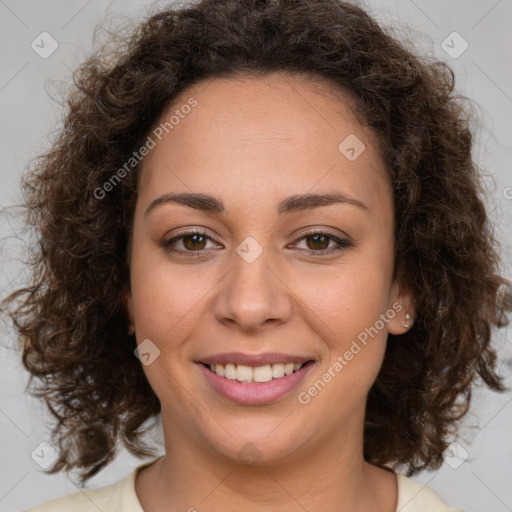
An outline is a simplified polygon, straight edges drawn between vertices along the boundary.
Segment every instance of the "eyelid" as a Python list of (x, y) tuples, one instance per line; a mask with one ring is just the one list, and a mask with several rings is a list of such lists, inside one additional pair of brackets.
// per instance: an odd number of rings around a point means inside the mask
[(355, 245), (351, 238), (345, 234), (341, 237), (332, 233), (324, 228), (316, 228), (303, 232), (299, 233), (294, 244), (295, 245), (308, 237), (317, 234), (323, 235), (329, 239), (329, 241), (334, 241), (337, 246), (327, 249), (317, 250), (305, 249), (301, 249), (310, 255), (320, 257), (338, 253), (350, 248), (355, 247)]
[[(198, 235), (203, 237), (219, 245), (221, 244), (203, 228), (189, 228), (175, 234), (170, 238), (164, 238), (160, 245), (165, 249), (173, 250), (170, 247), (171, 243), (175, 242), (187, 236), (191, 236)], [(200, 253), (205, 249), (197, 251), (187, 251), (185, 252), (192, 253)], [(177, 250), (176, 252), (184, 253), (185, 251)]]
[[(305, 252), (314, 257), (320, 257), (338, 253), (355, 246), (351, 238), (344, 233), (341, 237), (327, 230), (327, 228), (316, 227), (301, 232), (295, 235), (296, 239), (292, 246), (296, 245), (309, 236), (319, 234), (328, 238), (329, 242), (334, 241), (336, 246), (326, 249), (317, 250), (307, 249), (300, 249), (300, 251)], [(187, 236), (199, 235), (215, 243), (219, 244), (214, 237), (209, 234), (204, 228), (187, 228), (186, 230), (178, 233), (168, 239), (164, 239), (160, 244), (164, 251), (180, 255), (186, 255), (191, 258), (200, 257), (209, 252), (208, 249), (191, 250), (175, 249), (171, 245)]]
[(346, 233), (337, 229), (338, 233), (334, 233), (330, 230), (335, 228), (321, 227), (314, 227), (310, 228), (304, 228), (304, 231), (300, 231), (293, 236), (301, 238), (305, 236), (317, 234), (321, 234), (330, 236), (334, 238), (340, 239), (344, 239), (344, 241), (354, 243), (353, 239)]

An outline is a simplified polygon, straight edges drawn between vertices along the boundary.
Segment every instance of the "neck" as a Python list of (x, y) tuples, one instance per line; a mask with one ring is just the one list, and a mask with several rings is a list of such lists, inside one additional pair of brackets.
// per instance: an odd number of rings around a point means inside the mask
[[(351, 511), (394, 512), (396, 508), (396, 478), (392, 473), (366, 463), (362, 455), (362, 437), (346, 432), (342, 435), (331, 433), (314, 446), (298, 448), (292, 453), (279, 459), (267, 460), (263, 457), (255, 463), (234, 460), (202, 447), (201, 443), (182, 432), (173, 424), (171, 429), (163, 417), (166, 455), (150, 466), (141, 470), (136, 481), (136, 492), (145, 511), (154, 512), (174, 510), (228, 512), (236, 510), (294, 512), (298, 510), (321, 510), (328, 512)], [(363, 431), (358, 427), (355, 432)]]

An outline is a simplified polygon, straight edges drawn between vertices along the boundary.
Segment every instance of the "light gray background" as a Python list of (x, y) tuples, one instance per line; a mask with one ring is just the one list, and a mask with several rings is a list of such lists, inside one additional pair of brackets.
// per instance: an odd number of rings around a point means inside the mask
[[(381, 21), (396, 28), (399, 34), (424, 53), (449, 62), (455, 71), (457, 89), (477, 103), (476, 115), (481, 126), (476, 136), (478, 161), (487, 170), (488, 204), (503, 248), (504, 272), (511, 279), (512, 173), (510, 167), (512, 159), (512, 77), (510, 60), (512, 0), (366, 0), (365, 5)], [(29, 159), (47, 148), (48, 133), (59, 127), (60, 107), (49, 97), (58, 97), (59, 86), (69, 80), (70, 73), (93, 47), (92, 40), (95, 26), (121, 16), (140, 18), (150, 9), (158, 8), (159, 2), (129, 1), (72, 0), (22, 1), (0, 0), (0, 46), (1, 50), (0, 91), (1, 126), (0, 205), (2, 209), (19, 201), (19, 178)], [(0, 352), (0, 511), (17, 511), (58, 496), (77, 491), (77, 487), (64, 475), (46, 476), (30, 454), (49, 437), (44, 424), (50, 417), (38, 402), (23, 392), (28, 376), (21, 367), (12, 331), (2, 324)], [(465, 437), (458, 442), (469, 453), (468, 458), (456, 469), (445, 463), (439, 472), (421, 474), (416, 479), (434, 489), (448, 502), (471, 512), (504, 512), (512, 510), (512, 394), (494, 394), (482, 388), (475, 394), (473, 412), (467, 417)], [(22, 283), (23, 275), (22, 257), (16, 237), (21, 238), (22, 221), (14, 209), (0, 214), (0, 297)], [(116, 461), (89, 482), (89, 488), (110, 484), (128, 475), (141, 462), (122, 450)], [(512, 329), (495, 337), (500, 349), (500, 371), (507, 376), (506, 384), (512, 387)], [(48, 59), (41, 58), (31, 47), (31, 42), (44, 31), (48, 32), (60, 45)], [(457, 58), (450, 57), (440, 45), (453, 31), (458, 32), (470, 46)], [(461, 49), (461, 41), (448, 39), (455, 52)]]

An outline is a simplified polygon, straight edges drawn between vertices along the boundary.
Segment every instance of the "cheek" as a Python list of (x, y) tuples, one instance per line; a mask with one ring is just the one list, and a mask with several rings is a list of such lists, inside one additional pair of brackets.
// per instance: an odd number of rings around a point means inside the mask
[(325, 275), (307, 276), (296, 281), (295, 290), (307, 307), (311, 317), (317, 319), (319, 328), (324, 332), (326, 341), (333, 338), (337, 340), (357, 335), (366, 328), (372, 326), (387, 307), (390, 276), (386, 273), (386, 269), (376, 265), (363, 265), (359, 269), (351, 265), (344, 265), (333, 272), (325, 273)]
[[(212, 287), (205, 275), (191, 271), (192, 265), (185, 271), (178, 271), (168, 263), (148, 254), (145, 258), (142, 252), (132, 258), (132, 272), (131, 285), (137, 342), (140, 348), (143, 343), (150, 347), (150, 352), (158, 355), (148, 364), (143, 364), (142, 367), (148, 381), (158, 397), (164, 409), (171, 404), (175, 405), (174, 416), (179, 417), (181, 411), (194, 411), (197, 406), (183, 391), (183, 387), (180, 383), (185, 381), (186, 373), (190, 367), (190, 347), (188, 342), (200, 321), (201, 300), (206, 300), (208, 290)], [(152, 342), (148, 345), (146, 339)]]
[(208, 300), (208, 294), (214, 290), (217, 280), (214, 274), (205, 267), (199, 269), (197, 265), (173, 265), (159, 249), (144, 247), (141, 243), (141, 247), (134, 247), (131, 265), (131, 287), (133, 299), (135, 320), (138, 335), (153, 339), (163, 345), (168, 345), (170, 340), (180, 340), (189, 332), (193, 325), (197, 325), (197, 317), (200, 313), (202, 301)]
[[(333, 394), (339, 394), (340, 398), (354, 404), (363, 398), (375, 380), (383, 360), (388, 332), (386, 323), (380, 318), (388, 312), (388, 300), (389, 276), (385, 266), (365, 263), (359, 270), (348, 264), (327, 276), (315, 279), (303, 279), (299, 292), (306, 307), (304, 315), (308, 315), (308, 323), (322, 340), (325, 351), (323, 355), (322, 372), (331, 372), (324, 379), (333, 382)], [(348, 388), (352, 398), (347, 398)]]

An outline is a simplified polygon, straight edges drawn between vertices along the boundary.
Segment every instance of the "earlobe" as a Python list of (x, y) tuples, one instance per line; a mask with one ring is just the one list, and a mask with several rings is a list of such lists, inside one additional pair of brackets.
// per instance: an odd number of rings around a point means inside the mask
[(405, 315), (405, 319), (406, 320), (402, 321), (401, 326), (407, 329), (408, 329), (413, 326), (412, 325), (414, 322), (414, 320), (409, 313), (406, 313)]
[(395, 335), (403, 334), (409, 331), (414, 324), (416, 316), (416, 312), (412, 295), (409, 289), (400, 284), (398, 281), (395, 281), (391, 296), (391, 308), (395, 311), (395, 315), (388, 324), (388, 332)]
[(124, 306), (127, 319), (129, 325), (133, 325), (134, 320), (133, 309), (133, 302), (131, 292), (127, 287), (122, 293), (122, 295), (121, 299)]

